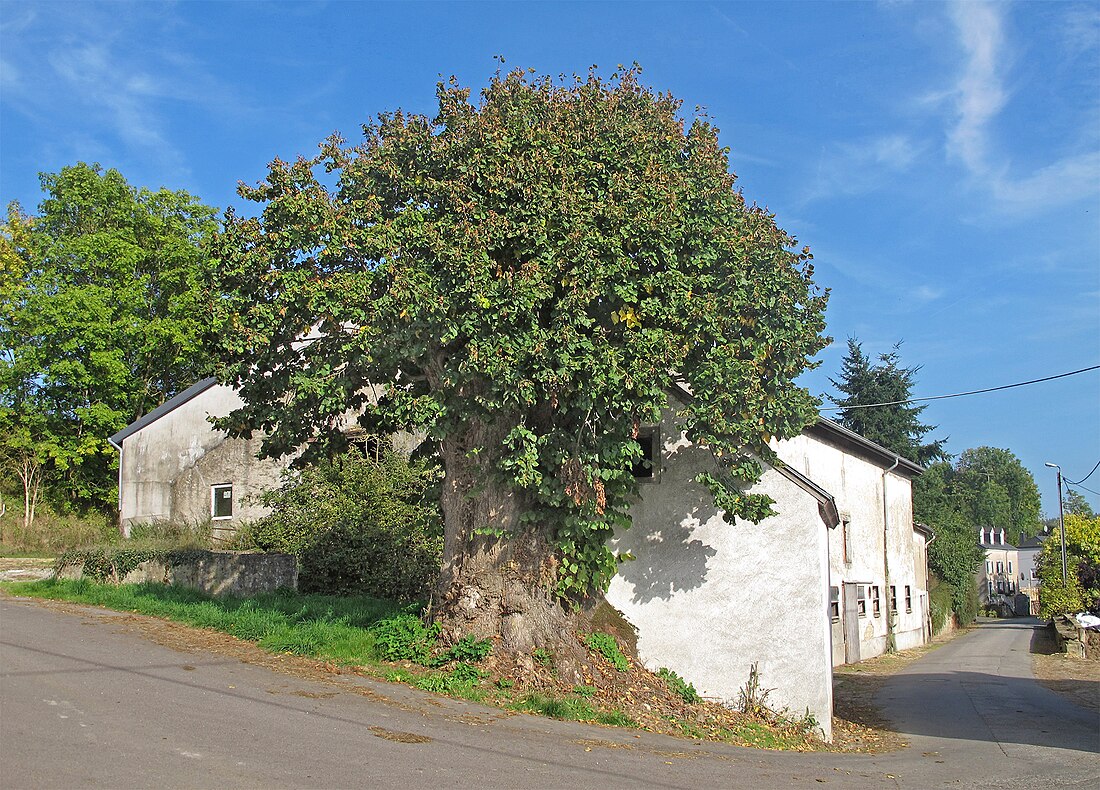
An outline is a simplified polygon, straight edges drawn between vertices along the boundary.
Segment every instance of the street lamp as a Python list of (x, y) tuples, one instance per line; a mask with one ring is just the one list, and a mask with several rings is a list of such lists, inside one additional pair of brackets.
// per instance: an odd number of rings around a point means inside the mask
[(1047, 462), (1044, 466), (1057, 469), (1057, 476), (1061, 546), (1062, 573), (1063, 581), (1063, 587), (1067, 587), (1067, 568), (1066, 545), (1064, 522), (1064, 511), (1062, 491), (1062, 477), (1060, 467), (1056, 464)]

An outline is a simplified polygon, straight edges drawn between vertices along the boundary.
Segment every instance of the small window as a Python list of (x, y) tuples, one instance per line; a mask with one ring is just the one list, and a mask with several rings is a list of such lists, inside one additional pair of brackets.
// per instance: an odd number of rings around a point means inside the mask
[(862, 584), (857, 587), (858, 594), (857, 595), (857, 601), (858, 617), (865, 617), (867, 614), (866, 597), (865, 588)]
[(211, 515), (213, 519), (228, 519), (233, 517), (233, 488), (231, 484), (216, 485), (211, 487)]
[(905, 612), (912, 612), (912, 605), (911, 586), (906, 584), (904, 589), (905, 593)]
[(1004, 570), (1003, 562), (997, 562), (996, 565), (996, 573), (1001, 574), (1005, 571)]
[(881, 602), (880, 587), (877, 585), (871, 587), (872, 593), (871, 597), (872, 601), (872, 612), (874, 617), (879, 617), (881, 614)]
[(644, 479), (650, 479), (655, 478), (657, 442), (657, 431), (656, 427), (641, 428), (636, 440), (640, 445), (642, 453), (641, 458), (633, 463), (632, 473), (635, 478)]
[(993, 572), (993, 562), (991, 561), (987, 561), (986, 564), (986, 569), (987, 575), (991, 575)]
[(851, 519), (849, 515), (841, 514), (842, 540), (842, 556), (844, 564), (851, 564), (851, 555), (850, 551), (851, 541)]
[(833, 622), (838, 622), (840, 618), (839, 595), (839, 586), (830, 586), (830, 615)]
[(1013, 562), (1009, 561), (1007, 563), (1007, 573), (1011, 574), (1013, 572), (1012, 563)]
[(889, 607), (891, 612), (897, 612), (897, 589), (896, 585), (890, 585), (890, 592)]

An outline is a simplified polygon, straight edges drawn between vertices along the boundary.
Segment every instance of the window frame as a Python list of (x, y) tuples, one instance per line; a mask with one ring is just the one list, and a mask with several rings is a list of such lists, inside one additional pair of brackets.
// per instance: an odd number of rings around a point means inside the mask
[(830, 615), (832, 623), (839, 622), (840, 618), (840, 590), (839, 586), (830, 586), (829, 591), (830, 589)]
[(905, 603), (905, 610), (908, 614), (912, 612), (912, 596), (911, 585), (904, 585)]
[(857, 615), (859, 618), (863, 618), (867, 616), (867, 605), (866, 586), (861, 584), (857, 586)]
[(871, 605), (873, 617), (877, 618), (881, 616), (881, 589), (879, 585), (871, 585)]
[[(235, 511), (235, 502), (232, 483), (219, 483), (210, 485), (210, 516), (212, 521), (224, 521), (233, 519)], [(218, 506), (219, 498), (218, 493), (227, 489), (229, 493), (229, 513), (226, 515), (218, 515)]]

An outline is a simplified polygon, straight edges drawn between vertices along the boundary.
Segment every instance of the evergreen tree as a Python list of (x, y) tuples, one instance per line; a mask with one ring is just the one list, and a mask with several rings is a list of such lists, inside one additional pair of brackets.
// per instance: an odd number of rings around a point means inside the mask
[[(925, 406), (913, 406), (909, 401), (919, 367), (901, 367), (898, 343), (890, 353), (880, 354), (877, 363), (863, 353), (860, 342), (855, 338), (848, 338), (848, 354), (843, 361), (839, 379), (829, 379), (843, 397), (827, 396), (839, 408), (838, 421), (844, 426), (908, 459), (925, 466), (935, 461), (947, 460), (948, 456), (942, 448), (947, 438), (926, 443), (923, 438), (937, 427), (920, 423), (919, 417)], [(877, 407), (871, 404), (890, 404)]]

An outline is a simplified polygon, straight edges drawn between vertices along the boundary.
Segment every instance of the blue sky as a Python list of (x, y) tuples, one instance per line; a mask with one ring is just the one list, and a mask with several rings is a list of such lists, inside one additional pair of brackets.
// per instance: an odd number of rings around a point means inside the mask
[[(817, 395), (829, 391), (850, 335), (875, 355), (902, 341), (902, 362), (921, 366), (915, 396), (930, 396), (1013, 383), (1100, 364), (1100, 6), (1095, 3), (611, 3), (565, 4), (385, 3), (2, 3), (0, 7), (0, 199), (35, 207), (41, 198), (37, 175), (82, 160), (117, 168), (135, 185), (186, 189), (219, 208), (237, 204), (236, 182), (259, 180), (271, 158), (310, 154), (334, 130), (350, 138), (377, 112), (398, 108), (431, 114), (436, 80), (453, 74), (476, 90), (496, 68), (493, 56), (552, 75), (640, 62), (646, 83), (683, 99), (686, 112), (701, 104), (720, 129), (745, 195), (775, 212), (780, 224), (815, 251), (817, 281), (832, 291), (827, 324), (836, 342), (804, 381)], [(1100, 459), (1100, 370), (1060, 380), (982, 396), (933, 402), (924, 413), (954, 453), (980, 445), (1008, 448), (1035, 474), (1048, 514), (1058, 509), (1051, 460), (1077, 481)], [(1100, 471), (1084, 484), (1100, 492)]]

